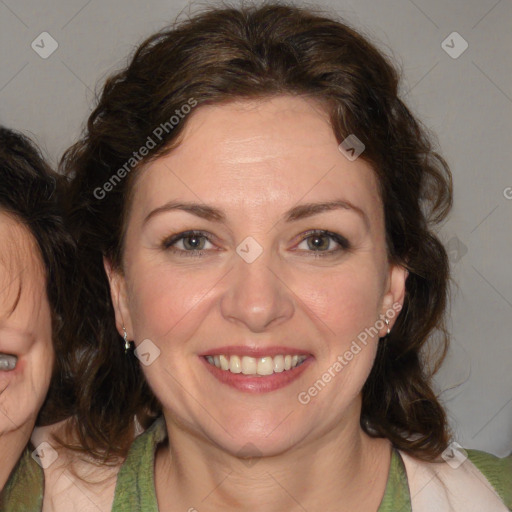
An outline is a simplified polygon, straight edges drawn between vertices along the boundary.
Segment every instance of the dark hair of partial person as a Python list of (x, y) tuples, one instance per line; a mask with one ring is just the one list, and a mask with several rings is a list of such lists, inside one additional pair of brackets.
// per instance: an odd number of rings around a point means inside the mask
[[(66, 319), (66, 307), (69, 297), (69, 285), (73, 269), (75, 253), (75, 245), (64, 220), (62, 204), (62, 198), (65, 192), (66, 180), (50, 168), (38, 148), (27, 136), (13, 130), (0, 126), (0, 213), (7, 214), (27, 228), (37, 243), (45, 274), (46, 290), (51, 313), (52, 339), (56, 356), (49, 393), (37, 419), (37, 424), (49, 424), (64, 419), (72, 396), (69, 392), (72, 386), (72, 374), (62, 355), (64, 350), (69, 344), (65, 339), (69, 334)], [(23, 275), (19, 281), (23, 284)]]
[[(449, 265), (446, 252), (433, 228), (446, 217), (452, 205), (452, 177), (447, 163), (435, 150), (434, 137), (398, 97), (400, 74), (391, 59), (344, 21), (322, 10), (269, 2), (261, 4), (208, 6), (146, 39), (136, 50), (125, 68), (108, 77), (80, 140), (65, 153), (61, 162), (62, 171), (72, 179), (69, 198), (69, 218), (78, 244), (81, 261), (80, 282), (76, 283), (74, 326), (81, 348), (73, 364), (78, 367), (83, 384), (73, 413), (82, 449), (97, 457), (107, 458), (125, 454), (134, 416), (146, 428), (161, 412), (161, 407), (147, 384), (135, 356), (125, 356), (122, 340), (116, 328), (108, 281), (103, 266), (104, 255), (122, 272), (125, 221), (140, 166), (174, 149), (190, 116), (185, 116), (159, 140), (154, 134), (155, 128), (165, 123), (192, 99), (200, 105), (224, 104), (233, 100), (270, 98), (281, 94), (316, 99), (327, 111), (338, 143), (353, 133), (366, 145), (361, 157), (374, 167), (384, 207), (387, 250), (390, 262), (409, 269), (404, 306), (389, 336), (379, 346), (375, 363), (362, 392), (361, 426), (369, 435), (388, 438), (395, 446), (423, 460), (434, 460), (445, 449), (451, 434), (444, 409), (432, 387), (432, 378), (445, 356), (449, 343), (446, 318), (450, 292)], [(130, 172), (116, 174), (150, 138), (157, 144)]]

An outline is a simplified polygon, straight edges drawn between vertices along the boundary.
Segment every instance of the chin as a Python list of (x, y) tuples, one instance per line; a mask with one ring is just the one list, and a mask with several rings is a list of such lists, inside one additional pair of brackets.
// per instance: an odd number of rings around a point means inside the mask
[(273, 421), (268, 421), (265, 423), (258, 421), (240, 421), (239, 423), (232, 421), (226, 431), (221, 429), (214, 433), (213, 432), (207, 437), (221, 449), (229, 453), (234, 456), (244, 458), (256, 458), (264, 456), (273, 456), (278, 455), (288, 450), (292, 447), (303, 437), (299, 432), (294, 429), (290, 429), (290, 425), (285, 425), (282, 419), (276, 421), (274, 416)]

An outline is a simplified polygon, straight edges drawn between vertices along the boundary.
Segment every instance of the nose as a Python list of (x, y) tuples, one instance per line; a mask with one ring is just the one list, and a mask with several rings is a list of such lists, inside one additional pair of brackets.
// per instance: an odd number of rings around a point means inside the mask
[(265, 251), (254, 261), (250, 263), (236, 255), (234, 266), (227, 276), (230, 281), (221, 300), (221, 311), (224, 318), (228, 321), (241, 324), (253, 332), (265, 332), (271, 325), (274, 327), (292, 318), (294, 311), (293, 293), (279, 274), (279, 263), (272, 255), (270, 249)]

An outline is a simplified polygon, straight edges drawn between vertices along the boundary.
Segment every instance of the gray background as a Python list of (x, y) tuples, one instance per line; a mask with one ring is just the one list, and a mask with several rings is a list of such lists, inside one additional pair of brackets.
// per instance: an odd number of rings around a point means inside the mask
[[(510, 228), (512, 217), (512, 175), (510, 168), (512, 140), (512, 0), (459, 0), (455, 1), (427, 0), (340, 1), (317, 3), (334, 10), (367, 35), (398, 62), (404, 72), (402, 91), (404, 98), (421, 119), (437, 134), (441, 150), (454, 174), (455, 204), (451, 216), (439, 231), (440, 238), (449, 245), (455, 280), (450, 326), (453, 336), (452, 351), (436, 379), (458, 442), (465, 447), (482, 449), (503, 457), (512, 450), (512, 373), (509, 369), (511, 363), (512, 299), (512, 234)], [(107, 75), (124, 64), (135, 45), (173, 19), (182, 10), (182, 17), (203, 4), (175, 0), (131, 1), (70, 0), (66, 1), (0, 0), (0, 123), (31, 134), (54, 163), (79, 134), (92, 107), (95, 95)], [(58, 49), (46, 59), (41, 58), (30, 45), (45, 30), (58, 42)], [(457, 58), (449, 57), (441, 43), (454, 31), (459, 33), (470, 46)], [(459, 41), (448, 38), (447, 42), (456, 52), (461, 48)]]

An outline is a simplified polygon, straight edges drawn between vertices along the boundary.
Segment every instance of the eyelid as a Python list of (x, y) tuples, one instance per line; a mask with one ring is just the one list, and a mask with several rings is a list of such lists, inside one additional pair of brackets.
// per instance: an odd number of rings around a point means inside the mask
[(323, 229), (310, 229), (305, 232), (301, 233), (300, 238), (300, 243), (313, 236), (316, 235), (320, 237), (325, 237), (333, 239), (337, 243), (345, 249), (348, 250), (351, 246), (351, 245), (348, 239), (342, 235), (338, 233)]
[[(161, 243), (162, 246), (167, 249), (171, 248), (173, 244), (183, 239), (195, 237), (202, 237), (207, 239), (210, 243), (214, 243), (211, 241), (216, 238), (205, 231), (199, 230), (185, 230), (187, 231), (180, 232), (164, 238)], [(191, 251), (183, 251), (186, 252), (193, 252)]]

